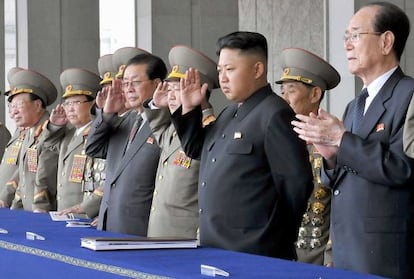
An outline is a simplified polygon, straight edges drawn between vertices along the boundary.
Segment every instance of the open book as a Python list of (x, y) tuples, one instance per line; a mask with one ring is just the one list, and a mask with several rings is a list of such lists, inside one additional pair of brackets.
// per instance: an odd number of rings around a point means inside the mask
[(146, 237), (82, 237), (81, 240), (81, 247), (82, 247), (97, 251), (100, 250), (121, 250), (144, 249), (166, 249), (189, 248), (197, 248), (197, 239), (177, 238), (160, 238), (152, 237), (154, 238)]

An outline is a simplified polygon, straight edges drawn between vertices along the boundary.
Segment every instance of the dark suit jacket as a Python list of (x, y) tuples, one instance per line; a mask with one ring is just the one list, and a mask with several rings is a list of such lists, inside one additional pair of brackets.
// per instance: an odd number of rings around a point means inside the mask
[(313, 188), (312, 174), (305, 143), (299, 140), (290, 123), (294, 117), (294, 113), (287, 103), (274, 93), (268, 85), (256, 92), (238, 108), (236, 115), (237, 104), (231, 105), (224, 110), (214, 123), (203, 129), (201, 125), (201, 110), (197, 109), (185, 115), (178, 111), (173, 114), (173, 120), (185, 151), (190, 157), (197, 158), (201, 155), (199, 182), (200, 239), (202, 245), (289, 259), (295, 258), (294, 244), (308, 198)]
[[(371, 273), (394, 278), (405, 277), (411, 272), (411, 279), (414, 271), (413, 215), (414, 199), (413, 171), (414, 167), (413, 162), (403, 153), (403, 127), (406, 113), (414, 88), (414, 79), (405, 76), (399, 67), (387, 81), (372, 102), (355, 134), (348, 132), (344, 134), (337, 157), (337, 164), (334, 175), (330, 181), (326, 181), (333, 189), (331, 214), (331, 221), (334, 265), (339, 268), (347, 269), (367, 273)], [(347, 131), (352, 131), (352, 116), (355, 100), (348, 105), (344, 115), (344, 124)]]
[[(103, 121), (102, 110), (98, 110), (87, 140), (86, 153), (93, 157), (106, 158), (107, 160), (104, 194), (100, 207), (98, 228), (114, 232), (133, 234), (145, 236), (147, 232), (148, 221), (154, 187), (155, 178), (160, 152), (158, 141), (146, 120), (134, 138), (128, 150), (124, 153), (128, 140), (130, 131), (135, 120), (136, 112), (131, 112), (119, 121), (114, 118), (108, 122)], [(165, 129), (169, 122), (169, 115), (157, 115), (158, 120), (153, 122), (158, 124), (155, 131)]]

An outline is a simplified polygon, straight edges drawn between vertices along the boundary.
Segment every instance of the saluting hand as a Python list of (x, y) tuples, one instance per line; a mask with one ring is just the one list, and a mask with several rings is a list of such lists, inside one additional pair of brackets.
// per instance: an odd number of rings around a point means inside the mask
[(102, 90), (104, 89), (100, 90), (97, 94), (95, 102), (97, 107), (99, 108), (103, 108), (105, 104), (107, 95), (107, 90)]
[(66, 113), (62, 104), (58, 104), (55, 109), (52, 110), (49, 120), (51, 124), (59, 126), (63, 126), (67, 124), (68, 122), (68, 120), (66, 116)]
[(165, 82), (160, 82), (157, 86), (157, 87), (153, 95), (153, 103), (156, 107), (160, 108), (164, 108), (168, 106), (168, 82), (164, 81)]
[(122, 81), (118, 79), (114, 79), (111, 86), (108, 86), (102, 89), (102, 94), (106, 94), (106, 99), (105, 104), (103, 108), (103, 112), (108, 114), (117, 113), (121, 111), (125, 108), (125, 97), (122, 90)]
[(181, 90), (180, 98), (182, 105), (182, 115), (192, 110), (197, 106), (201, 104), (206, 95), (207, 90), (209, 85), (206, 83), (201, 86), (200, 81), (200, 75), (198, 69), (191, 68), (186, 71), (186, 75), (185, 78), (180, 80), (180, 84)]

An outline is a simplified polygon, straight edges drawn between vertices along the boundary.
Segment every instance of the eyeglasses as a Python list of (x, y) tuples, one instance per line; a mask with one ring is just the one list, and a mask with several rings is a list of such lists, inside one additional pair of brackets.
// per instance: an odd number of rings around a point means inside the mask
[(123, 81), (122, 84), (122, 88), (125, 89), (129, 88), (130, 86), (134, 88), (138, 88), (143, 82), (150, 81), (148, 80), (138, 81), (138, 80), (136, 81)]
[(28, 101), (22, 100), (21, 101), (17, 101), (14, 103), (8, 103), (8, 107), (10, 110), (13, 109), (20, 109), (24, 107), (26, 103), (31, 102), (32, 101)]
[(180, 86), (168, 86), (167, 89), (169, 91), (180, 91), (180, 89), (181, 91)]
[(62, 104), (65, 108), (68, 107), (78, 106), (83, 103), (87, 103), (91, 101), (86, 100), (84, 101), (66, 101), (63, 103)]
[(381, 32), (353, 32), (349, 33), (346, 33), (343, 37), (344, 44), (345, 43), (349, 42), (347, 41), (354, 43), (359, 41), (361, 35), (374, 35), (378, 36), (382, 34)]

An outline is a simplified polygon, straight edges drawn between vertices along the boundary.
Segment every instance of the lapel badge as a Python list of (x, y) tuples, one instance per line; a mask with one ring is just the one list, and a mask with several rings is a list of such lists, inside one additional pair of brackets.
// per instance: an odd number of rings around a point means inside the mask
[(154, 138), (150, 137), (148, 137), (146, 142), (149, 144), (153, 144), (154, 142)]
[(377, 124), (376, 128), (376, 132), (379, 132), (385, 129), (385, 127), (384, 123), (381, 123)]
[(235, 131), (234, 136), (233, 138), (236, 139), (241, 139), (242, 137), (242, 133), (240, 132), (236, 132)]

